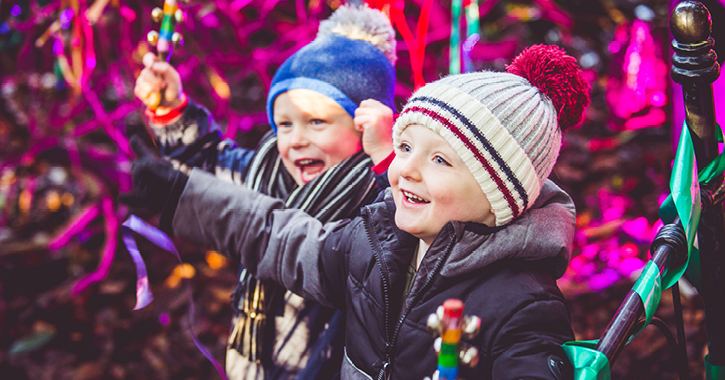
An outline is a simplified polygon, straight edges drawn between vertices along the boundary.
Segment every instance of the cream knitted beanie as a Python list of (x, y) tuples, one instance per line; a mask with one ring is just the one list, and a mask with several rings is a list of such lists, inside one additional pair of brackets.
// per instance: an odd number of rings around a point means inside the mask
[(492, 72), (479, 72), (449, 76), (428, 84), (413, 94), (395, 124), (393, 131), (394, 145), (399, 146), (401, 132), (410, 124), (420, 124), (440, 134), (460, 156), (476, 179), (492, 206), (497, 225), (504, 225), (524, 213), (537, 198), (557, 159), (561, 145), (562, 131), (578, 123), (589, 103), (588, 84), (583, 78), (574, 58), (555, 46), (536, 45), (524, 50), (507, 69), (508, 73)]

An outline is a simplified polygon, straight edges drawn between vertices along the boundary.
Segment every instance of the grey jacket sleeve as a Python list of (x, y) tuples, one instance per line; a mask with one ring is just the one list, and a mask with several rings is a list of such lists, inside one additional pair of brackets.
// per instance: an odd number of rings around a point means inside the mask
[(194, 169), (182, 193), (171, 225), (175, 235), (213, 248), (238, 262), (261, 279), (271, 280), (306, 298), (311, 299), (330, 307), (341, 307), (344, 303), (345, 275), (340, 274), (346, 270), (349, 250), (343, 243), (349, 244), (350, 222), (346, 221), (324, 224), (302, 211), (294, 209), (285, 209), (282, 201), (220, 180), (198, 169)]

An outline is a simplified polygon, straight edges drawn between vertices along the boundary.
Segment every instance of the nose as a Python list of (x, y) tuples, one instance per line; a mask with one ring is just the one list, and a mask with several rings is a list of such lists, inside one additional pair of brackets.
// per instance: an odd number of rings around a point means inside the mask
[[(421, 160), (415, 153), (401, 159), (400, 168), (400, 175), (407, 180), (412, 181), (420, 181), (422, 178), (420, 168)], [(397, 155), (395, 159), (398, 159)]]
[(309, 145), (309, 140), (307, 136), (306, 130), (305, 126), (295, 125), (292, 129), (290, 137), (290, 147), (296, 149), (305, 147)]

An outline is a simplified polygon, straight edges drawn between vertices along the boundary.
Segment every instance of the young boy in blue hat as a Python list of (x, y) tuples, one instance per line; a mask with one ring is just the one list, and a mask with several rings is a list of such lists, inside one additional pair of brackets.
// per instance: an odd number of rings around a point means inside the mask
[(555, 280), (565, 273), (571, 251), (575, 224), (575, 209), (571, 198), (548, 179), (562, 144), (562, 131), (579, 123), (589, 102), (588, 87), (574, 59), (555, 46), (536, 45), (523, 51), (503, 73), (483, 72), (449, 76), (429, 84), (414, 93), (392, 129), (396, 155), (387, 173), (391, 187), (374, 203), (363, 208), (359, 217), (325, 224), (298, 210), (287, 209), (282, 201), (258, 193), (218, 183), (204, 171), (194, 170), (188, 175), (173, 170), (168, 163), (146, 155), (134, 164), (133, 177), (137, 196), (149, 207), (161, 212), (175, 234), (210, 245), (240, 263), (262, 279), (273, 281), (304, 297), (345, 311), (346, 329), (342, 379), (422, 379), (436, 371), (434, 337), (426, 328), (428, 318), (445, 300), (455, 298), (464, 301), (466, 314), (481, 317), (481, 330), (475, 337), (462, 339), (477, 350), (479, 360), (470, 368), (459, 368), (459, 379), (568, 379), (573, 375), (560, 345), (573, 338), (567, 307)]
[[(253, 190), (283, 200), (287, 207), (300, 209), (324, 222), (355, 216), (361, 207), (373, 201), (382, 187), (371, 168), (385, 159), (392, 151), (391, 131), (394, 105), (395, 73), (395, 34), (387, 18), (380, 12), (366, 7), (342, 6), (320, 25), (317, 38), (287, 59), (274, 74), (267, 100), (267, 113), (272, 129), (253, 150), (240, 148), (230, 140), (222, 140), (220, 131), (207, 110), (185, 97), (178, 73), (168, 64), (156, 61), (152, 53), (144, 57), (145, 66), (136, 83), (135, 95), (147, 103), (151, 93), (163, 92), (163, 102), (154, 112), (147, 110), (162, 154), (171, 160), (177, 168), (198, 167)], [(232, 302), (236, 311), (228, 347), (226, 368), (230, 379), (328, 379), (338, 374), (342, 358), (343, 318), (340, 313), (299, 297), (270, 282), (259, 281), (243, 269)]]

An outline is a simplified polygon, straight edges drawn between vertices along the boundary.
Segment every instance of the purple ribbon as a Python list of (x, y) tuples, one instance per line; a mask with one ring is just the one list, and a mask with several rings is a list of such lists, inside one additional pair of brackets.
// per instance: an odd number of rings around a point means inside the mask
[[(137, 233), (156, 245), (165, 250), (174, 254), (181, 264), (181, 258), (176, 248), (170, 238), (164, 233), (158, 229), (150, 225), (135, 215), (130, 215), (127, 220), (123, 223), (122, 228), (123, 241), (136, 266), (137, 276), (137, 301), (134, 310), (140, 309), (146, 306), (153, 300), (153, 296), (149, 288), (149, 282), (146, 267), (133, 237), (133, 232)], [(189, 304), (188, 323), (187, 330), (199, 351), (212, 363), (224, 380), (228, 380), (224, 370), (218, 362), (213, 357), (206, 347), (199, 341), (193, 329), (194, 321), (194, 305), (190, 287), (186, 287), (190, 297)]]

